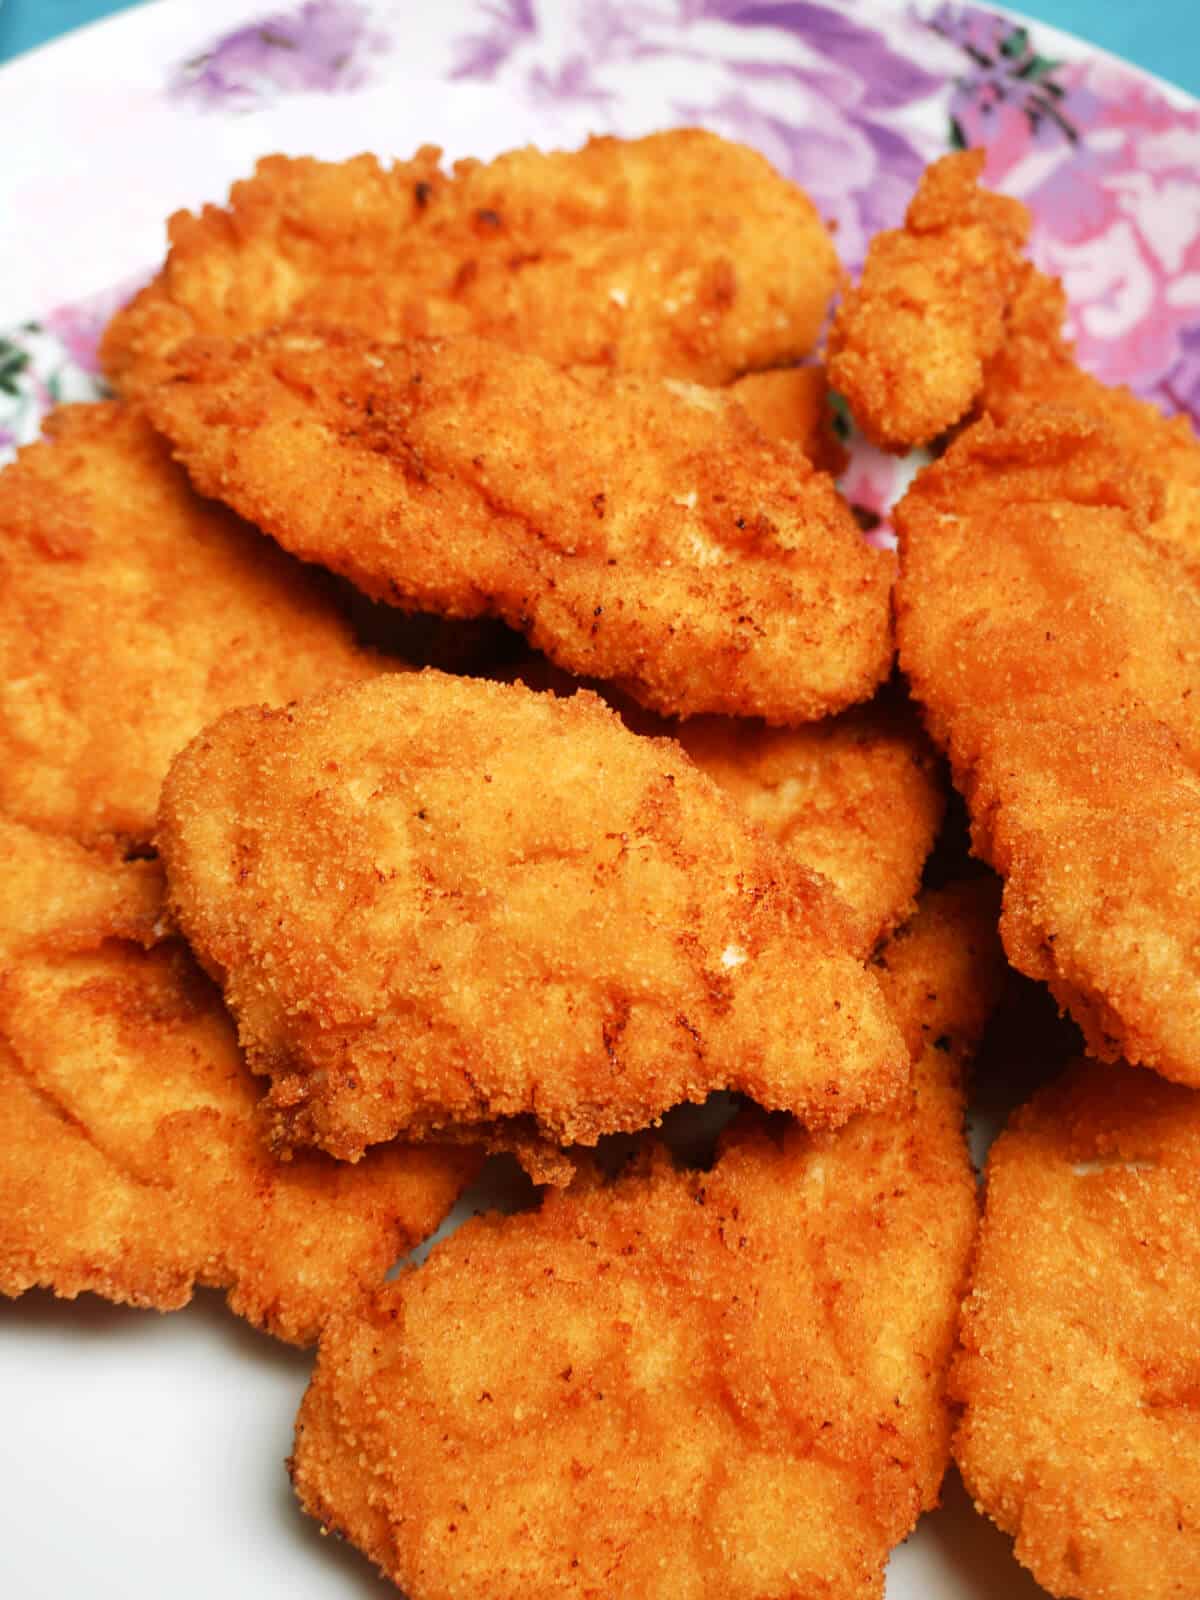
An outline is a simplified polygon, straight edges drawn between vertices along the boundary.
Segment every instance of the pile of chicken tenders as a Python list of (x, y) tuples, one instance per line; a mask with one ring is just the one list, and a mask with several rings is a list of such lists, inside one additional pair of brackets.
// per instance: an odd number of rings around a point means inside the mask
[[(434, 148), (392, 165), (269, 157), (219, 205), (172, 217), (165, 264), (103, 336), (112, 401), (61, 407), (0, 479), (0, 1293), (92, 1294), (166, 1311), (213, 1285), (258, 1328), (318, 1352), (289, 1467), (304, 1510), (351, 1541), (411, 1599), (879, 1600), (889, 1553), (933, 1505), (952, 1456), (974, 1498), (1051, 1595), (1195, 1600), (1200, 1573), (1200, 450), (1188, 425), (1082, 372), (1063, 333), (1063, 291), (1028, 261), (1025, 209), (981, 187), (982, 153), (951, 154), (925, 172), (902, 229), (878, 236), (851, 287), (813, 203), (755, 152), (696, 129), (443, 167)], [(979, 1194), (964, 1131), (969, 1069), (1022, 973), (1078, 1025), (1053, 1074), (997, 1138)], [(838, 487), (844, 411), (874, 445), (924, 460), (893, 516), (898, 551), (867, 537)], [(515, 1157), (542, 1192), (530, 1209), (476, 1216), (395, 1277), (388, 1269), (438, 1226), (494, 1153)], [(658, 1131), (670, 1111), (716, 1097), (733, 1111), (701, 1160)], [(1014, 1076), (1045, 1044), (1009, 1020), (986, 1070)]]

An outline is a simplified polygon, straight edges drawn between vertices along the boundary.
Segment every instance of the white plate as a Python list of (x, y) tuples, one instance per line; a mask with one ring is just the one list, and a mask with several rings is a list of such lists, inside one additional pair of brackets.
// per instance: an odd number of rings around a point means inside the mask
[[(571, 146), (591, 131), (636, 133), (691, 120), (757, 144), (809, 189), (832, 219), (847, 266), (856, 267), (870, 232), (897, 223), (922, 163), (949, 149), (955, 128), (972, 143), (993, 140), (988, 176), (1034, 208), (1037, 260), (1066, 277), (1082, 359), (1110, 381), (1125, 381), (1172, 409), (1200, 404), (1200, 108), (1187, 97), (1052, 30), (964, 7), (865, 0), (828, 8), (795, 0), (441, 0), (437, 7), (325, 0), (306, 5), (207, 0), (203, 6), (159, 1), (72, 35), (0, 71), (0, 93), (11, 130), (0, 182), (4, 241), (0, 304), (0, 450), (34, 434), (47, 403), (94, 393), (94, 336), (118, 298), (158, 263), (168, 212), (218, 198), (259, 154), (276, 149), (339, 158), (363, 148), (394, 156), (435, 141), (451, 155), (490, 155), (521, 141)], [(321, 1536), (294, 1508), (283, 1464), (311, 1360), (250, 1331), (207, 1292), (187, 1311), (166, 1317), (38, 1294), (0, 1306), (0, 1503), (4, 1508), (0, 1595), (22, 1600), (87, 1594), (91, 1600), (210, 1600), (214, 1593), (308, 1600), (390, 1593), (357, 1554)], [(888, 1600), (1017, 1600), (1040, 1593), (952, 1479), (943, 1506), (892, 1560)], [(880, 509), (895, 489), (894, 465), (862, 450), (847, 480), (854, 499)]]

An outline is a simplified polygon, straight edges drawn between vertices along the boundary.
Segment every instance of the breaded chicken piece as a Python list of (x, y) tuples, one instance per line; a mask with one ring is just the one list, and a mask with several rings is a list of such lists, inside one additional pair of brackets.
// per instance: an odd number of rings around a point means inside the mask
[(936, 438), (970, 412), (982, 385), (985, 364), (1004, 343), (1008, 307), (1029, 269), (1020, 253), (1029, 231), (1029, 214), (1019, 202), (978, 187), (985, 152), (976, 150), (946, 155), (926, 170), (908, 210), (904, 228), (878, 234), (870, 244), (860, 285), (847, 293), (835, 317), (828, 345), (828, 381), (843, 395), (863, 432), (880, 447), (900, 453)]
[(750, 373), (733, 383), (728, 390), (768, 438), (791, 441), (799, 445), (815, 467), (834, 476), (840, 475), (848, 463), (848, 454), (834, 427), (826, 371), (822, 365), (807, 365)]
[(117, 403), (65, 406), (46, 419), (46, 439), (28, 447), (0, 475), (0, 810), (33, 826), (93, 842), (109, 834), (144, 844), (153, 830), (161, 781), (170, 759), (202, 725), (232, 706), (259, 701), (281, 702), (379, 672), (310, 575), (224, 508), (198, 499), (163, 443), (137, 415)]
[(874, 981), (849, 952), (854, 931), (833, 892), (742, 820), (735, 805), (670, 742), (638, 739), (591, 694), (563, 700), (524, 688), (424, 673), (386, 677), (276, 713), (247, 709), (214, 723), (175, 761), (164, 787), (159, 838), (176, 919), (202, 962), (223, 985), (253, 1069), (273, 1077), (268, 1103), (277, 1146), (316, 1144), (345, 1160), (401, 1132), (414, 1138), (511, 1119), (555, 1142), (593, 1144), (602, 1133), (646, 1127), (672, 1106), (729, 1086), (824, 1127), (896, 1096), (905, 1081), (906, 1055)]
[(996, 994), (1000, 967), (993, 906), (977, 889), (938, 897), (888, 951), (886, 975), (903, 1029), (919, 1049), (913, 1089), (889, 1110), (857, 1118), (837, 1133), (807, 1134), (792, 1123), (744, 1113), (726, 1137), (711, 1172), (676, 1170), (661, 1150), (609, 1185), (589, 1176), (529, 1214), (478, 1217), (434, 1249), (429, 1260), (328, 1326), (298, 1421), (292, 1477), (305, 1510), (358, 1545), (412, 1599), (632, 1596), (639, 1600), (760, 1600), (764, 1596), (882, 1597), (886, 1555), (936, 1499), (950, 1449), (945, 1377), (976, 1218), (974, 1185), (962, 1134), (960, 1067)]
[(0, 1293), (13, 1297), (41, 1285), (68, 1299), (88, 1290), (111, 1300), (167, 1310), (185, 1305), (197, 1283), (226, 1289), (235, 1312), (289, 1343), (312, 1343), (326, 1314), (382, 1280), (392, 1263), (438, 1225), (479, 1163), (470, 1149), (389, 1147), (353, 1169), (311, 1152), (280, 1166), (262, 1148), (256, 1115), (257, 1096), (218, 993), (177, 939), (163, 937), (162, 877), (156, 863), (112, 860), (8, 821), (0, 821), (0, 855), (4, 884), (0, 927)]
[(1015, 1555), (1051, 1594), (1089, 1600), (1189, 1600), (1200, 1592), (1200, 1451), (1196, 1446), (1200, 1398), (1200, 1094), (1121, 1067), (1105, 1068), (1082, 1060), (1023, 1109), (993, 1147), (988, 1165), (986, 1212), (953, 1375), (953, 1390), (964, 1408), (954, 1453), (978, 1507), (1016, 1538)]
[(699, 718), (669, 729), (692, 760), (736, 800), (742, 812), (806, 866), (828, 879), (854, 914), (861, 928), (860, 948), (864, 953), (913, 913), (922, 870), (935, 841), (946, 806), (938, 765), (910, 707), (891, 695), (835, 718), (793, 729), (774, 729), (746, 720)]
[(1153, 537), (1172, 543), (1200, 571), (1200, 444), (1186, 415), (1167, 418), (1153, 403), (1140, 399), (1127, 388), (1111, 388), (1080, 368), (1062, 330), (1067, 301), (1060, 282), (1032, 269), (1012, 304), (1004, 342), (988, 364), (977, 410), (1002, 425), (1018, 422), (1033, 406), (1048, 405), (1087, 413), (1098, 418), (1119, 439), (1122, 450), (1144, 470), (1163, 479), (1167, 504), (1154, 524)]
[(963, 436), (939, 464), (922, 472), (895, 514), (903, 561), (897, 612), (902, 664), (971, 809), (975, 847), (1006, 879), (1002, 932), (1010, 959), (1021, 971), (1045, 981), (1085, 1030), (1090, 1053), (1109, 1060), (1122, 1056), (1184, 1082), (1200, 1083), (1200, 586), (1160, 527), (1166, 503), (1161, 486), (1100, 422), (1080, 414), (1042, 411), (1002, 431), (986, 419)]
[(101, 349), (106, 372), (122, 390), (153, 381), (173, 348), (192, 335), (240, 336), (297, 318), (318, 320), (386, 339), (477, 334), (559, 364), (594, 364), (712, 384), (804, 356), (813, 346), (839, 276), (833, 244), (810, 199), (755, 151), (699, 129), (682, 129), (629, 141), (603, 136), (572, 152), (512, 151), (487, 165), (462, 160), (447, 175), (433, 146), (387, 169), (369, 154), (338, 164), (275, 155), (258, 162), (254, 177), (234, 185), (228, 206), (174, 214), (168, 225), (170, 250), (161, 274), (110, 324)]
[(868, 547), (829, 477), (815, 472), (798, 447), (765, 439), (728, 395), (693, 386), (581, 369), (568, 373), (477, 339), (390, 346), (326, 330), (284, 330), (236, 344), (214, 340), (185, 347), (173, 362), (175, 377), (147, 397), (149, 410), (202, 492), (225, 500), (297, 555), (335, 569), (375, 599), (452, 616), (498, 615), (568, 671), (618, 681), (641, 702), (664, 713), (757, 715), (777, 724), (808, 721), (866, 698), (889, 670), (891, 555)]
[[(941, 771), (910, 702), (888, 688), (870, 705), (793, 729), (773, 729), (753, 720), (703, 717), (680, 723), (658, 718), (621, 695), (598, 689), (632, 730), (645, 737), (675, 737), (692, 761), (735, 799), (741, 812), (801, 863), (829, 880), (858, 923), (857, 951), (865, 956), (886, 934), (913, 914), (922, 873), (944, 817), (945, 793)], [(508, 678), (561, 695), (574, 694), (581, 685), (538, 656), (508, 670)]]

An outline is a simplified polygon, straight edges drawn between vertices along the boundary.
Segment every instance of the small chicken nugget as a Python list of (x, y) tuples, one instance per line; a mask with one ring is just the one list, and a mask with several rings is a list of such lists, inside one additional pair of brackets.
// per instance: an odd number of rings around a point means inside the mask
[(857, 1600), (882, 1596), (886, 1555), (936, 1499), (950, 1449), (945, 1379), (977, 1212), (964, 1134), (959, 1068), (997, 991), (1000, 969), (993, 900), (974, 888), (939, 897), (888, 951), (884, 978), (919, 1054), (912, 1091), (887, 1111), (857, 1117), (837, 1133), (807, 1134), (793, 1124), (744, 1114), (726, 1137), (711, 1172), (676, 1170), (662, 1151), (610, 1184), (587, 1176), (531, 1213), (470, 1221), (416, 1269), (325, 1329), (315, 1376), (299, 1415), (292, 1475), (304, 1509), (356, 1544), (414, 1600), (535, 1595), (748, 1600), (783, 1594)]
[(629, 141), (603, 136), (572, 152), (512, 151), (488, 165), (462, 160), (446, 175), (432, 146), (387, 169), (369, 154), (341, 163), (271, 156), (259, 162), (254, 177), (234, 185), (228, 207), (176, 213), (169, 222), (170, 251), (162, 272), (110, 325), (101, 348), (106, 371), (122, 389), (154, 379), (172, 349), (192, 334), (244, 335), (302, 316), (386, 338), (474, 333), (561, 364), (591, 363), (715, 384), (805, 355), (814, 344), (839, 275), (832, 240), (808, 197), (755, 151), (699, 129), (680, 129)]
[(767, 440), (726, 393), (670, 381), (557, 368), (477, 339), (390, 346), (329, 330), (292, 328), (236, 344), (218, 340), (186, 345), (173, 362), (175, 377), (146, 396), (149, 409), (201, 491), (225, 500), (296, 554), (339, 571), (375, 599), (452, 616), (498, 615), (571, 673), (616, 680), (640, 701), (671, 716), (717, 711), (787, 724), (808, 721), (867, 698), (890, 669), (892, 556), (867, 546), (829, 476), (815, 472), (798, 447)]
[(651, 1125), (671, 1106), (728, 1086), (823, 1126), (894, 1097), (905, 1081), (906, 1055), (874, 980), (849, 952), (855, 933), (834, 892), (742, 820), (735, 805), (669, 741), (638, 739), (592, 694), (567, 698), (427, 672), (387, 677), (275, 713), (247, 708), (215, 723), (176, 760), (164, 787), (159, 838), (177, 920), (203, 963), (223, 985), (253, 1068), (273, 1077), (269, 1100), (277, 1145), (316, 1144), (346, 1160), (401, 1132), (417, 1137), (514, 1118), (559, 1143), (594, 1143), (600, 1134)]
[(1183, 1082), (1200, 1085), (1200, 587), (1172, 538), (1158, 535), (1167, 504), (1160, 479), (1148, 476), (1100, 419), (1079, 413), (1036, 411), (1004, 430), (985, 419), (959, 438), (940, 463), (922, 472), (895, 513), (903, 568), (897, 595), (902, 664), (971, 809), (975, 847), (1006, 879), (1002, 933), (1010, 959), (1023, 973), (1044, 980), (1085, 1030), (1090, 1053), (1110, 1061), (1121, 1056)]
[(0, 1116), (0, 1293), (14, 1297), (38, 1285), (68, 1299), (88, 1290), (111, 1300), (167, 1310), (186, 1305), (197, 1283), (226, 1289), (233, 1310), (288, 1343), (312, 1343), (326, 1314), (381, 1281), (392, 1263), (439, 1224), (478, 1165), (478, 1154), (466, 1149), (389, 1147), (352, 1169), (313, 1152), (278, 1165), (260, 1144), (256, 1093), (218, 993), (177, 939), (163, 938), (162, 874), (156, 863), (115, 861), (0, 819), (0, 856), (6, 885), (0, 930)]
[(1128, 1069), (1081, 1061), (1024, 1107), (993, 1147), (988, 1164), (985, 1216), (951, 1384), (964, 1409), (954, 1453), (979, 1508), (1016, 1539), (1015, 1555), (1051, 1594), (1083, 1600), (1186, 1600), (1200, 1593), (1200, 1452), (1197, 1448), (1200, 1364), (1200, 1094)]
[(864, 434), (881, 447), (899, 453), (937, 438), (970, 411), (983, 385), (984, 365), (1003, 344), (1009, 305), (1029, 270), (1020, 252), (1029, 230), (1029, 213), (1018, 201), (980, 189), (977, 181), (985, 163), (983, 150), (948, 154), (927, 168), (910, 205), (904, 228), (879, 234), (871, 241), (860, 285), (847, 293), (836, 315), (829, 339), (828, 373), (831, 385), (844, 396)]
[(120, 403), (61, 407), (46, 420), (46, 439), (26, 448), (0, 475), (0, 810), (35, 827), (66, 833), (88, 844), (112, 834), (134, 843), (149, 841), (162, 780), (170, 759), (203, 724), (235, 705), (261, 701), (278, 703), (380, 671), (308, 573), (224, 508), (199, 499), (147, 423)]

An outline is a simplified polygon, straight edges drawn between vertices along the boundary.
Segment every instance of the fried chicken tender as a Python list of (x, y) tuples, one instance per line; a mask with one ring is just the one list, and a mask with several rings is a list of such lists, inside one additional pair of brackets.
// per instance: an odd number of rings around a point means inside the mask
[(828, 345), (829, 383), (844, 396), (864, 434), (880, 447), (901, 453), (938, 437), (969, 412), (982, 387), (985, 364), (1004, 344), (1008, 308), (1029, 270), (1021, 254), (1029, 229), (1029, 212), (1017, 201), (978, 187), (985, 152), (977, 150), (946, 155), (926, 170), (908, 210), (904, 228), (878, 234), (870, 244), (860, 285), (847, 293), (835, 317)]
[(807, 1134), (793, 1124), (744, 1113), (727, 1136), (711, 1172), (676, 1170), (661, 1150), (611, 1184), (589, 1176), (529, 1214), (478, 1217), (436, 1248), (426, 1262), (328, 1326), (298, 1421), (292, 1477), (305, 1510), (351, 1540), (414, 1600), (570, 1596), (750, 1600), (766, 1596), (882, 1597), (886, 1555), (936, 1499), (950, 1449), (945, 1377), (975, 1224), (974, 1185), (963, 1139), (959, 1068), (996, 993), (1000, 967), (992, 903), (975, 889), (940, 896), (889, 949), (884, 974), (904, 1029), (920, 1050), (912, 1091), (888, 1110), (856, 1118), (837, 1133)]
[(1189, 1600), (1200, 1592), (1200, 1453), (1197, 1449), (1197, 1407), (1200, 1402), (1200, 1230), (1200, 1094), (1135, 1072), (1081, 1061), (1022, 1110), (990, 1152), (985, 1218), (953, 1376), (954, 1392), (965, 1408), (955, 1441), (955, 1456), (980, 1509), (1016, 1538), (1016, 1556), (1052, 1594), (1086, 1600)]
[(175, 377), (148, 396), (149, 409), (201, 491), (225, 500), (299, 556), (334, 568), (375, 599), (452, 616), (498, 615), (568, 671), (617, 681), (644, 704), (670, 715), (718, 712), (789, 723), (811, 720), (868, 697), (890, 667), (891, 555), (867, 546), (829, 477), (814, 471), (798, 447), (766, 440), (729, 396), (698, 387), (578, 369), (572, 374), (476, 339), (388, 346), (354, 335), (309, 329), (273, 332), (237, 345), (214, 340), (186, 347), (173, 361)]
[(122, 390), (154, 380), (172, 349), (192, 334), (243, 335), (300, 317), (390, 339), (474, 333), (559, 364), (595, 364), (713, 384), (800, 357), (813, 347), (839, 275), (832, 240), (808, 197), (755, 151), (699, 129), (682, 129), (629, 141), (603, 136), (572, 152), (512, 151), (488, 165), (464, 160), (445, 174), (434, 146), (388, 168), (367, 154), (339, 164), (272, 156), (259, 162), (253, 177), (234, 186), (228, 207), (176, 213), (168, 224), (170, 250), (163, 271), (110, 325), (101, 348), (105, 369)]
[[(858, 923), (857, 951), (864, 955), (915, 911), (917, 890), (945, 812), (945, 792), (939, 767), (910, 702), (887, 689), (873, 703), (833, 718), (792, 729), (773, 729), (753, 720), (703, 717), (680, 724), (661, 719), (611, 691), (604, 696), (631, 729), (644, 737), (675, 737), (692, 761), (735, 799), (741, 812), (801, 863), (830, 881)], [(581, 685), (537, 656), (508, 671), (531, 688), (573, 695)]]
[(826, 371), (821, 365), (808, 365), (751, 373), (731, 384), (729, 392), (743, 407), (767, 438), (792, 441), (799, 445), (815, 467), (834, 476), (840, 475), (848, 463), (848, 455), (834, 428)]
[(120, 862), (2, 819), (0, 837), (5, 892), (0, 911), (0, 1195), (0, 1293), (13, 1297), (41, 1285), (68, 1299), (88, 1290), (115, 1301), (167, 1310), (186, 1305), (197, 1283), (227, 1289), (231, 1307), (255, 1325), (291, 1343), (312, 1344), (327, 1313), (381, 1281), (393, 1262), (439, 1224), (479, 1163), (476, 1152), (392, 1146), (353, 1169), (311, 1153), (277, 1166), (259, 1142), (255, 1091), (218, 994), (177, 939), (162, 937), (162, 877), (156, 862)]
[(1084, 1029), (1090, 1053), (1109, 1060), (1122, 1056), (1181, 1081), (1200, 1085), (1200, 663), (1200, 588), (1170, 540), (1158, 537), (1166, 503), (1159, 480), (1147, 476), (1106, 426), (1082, 414), (1043, 411), (1003, 430), (983, 420), (919, 477), (896, 512), (902, 562), (897, 614), (902, 663), (971, 808), (975, 847), (1006, 879), (1002, 931), (1009, 957), (1020, 970), (1047, 983)]
[(200, 727), (229, 707), (260, 699), (277, 703), (370, 675), (381, 669), (361, 650), (329, 600), (299, 566), (221, 507), (199, 500), (149, 425), (119, 403), (63, 406), (46, 421), (47, 438), (26, 448), (0, 475), (0, 810), (38, 828), (63, 832), (89, 844), (111, 834), (143, 844), (152, 832), (161, 782), (170, 759)]
[(1037, 271), (1030, 271), (1011, 308), (1005, 340), (988, 365), (977, 409), (1002, 425), (1018, 422), (1033, 406), (1048, 405), (1093, 414), (1119, 441), (1122, 450), (1144, 470), (1163, 479), (1167, 503), (1154, 525), (1154, 538), (1169, 541), (1200, 572), (1200, 444), (1186, 415), (1167, 418), (1153, 403), (1140, 399), (1127, 388), (1111, 388), (1080, 368), (1062, 331), (1067, 302), (1060, 282)]
[(387, 677), (277, 713), (250, 709), (222, 718), (178, 757), (164, 786), (159, 836), (174, 913), (202, 963), (222, 982), (253, 1068), (273, 1078), (268, 1102), (276, 1145), (314, 1144), (350, 1161), (377, 1141), (512, 1120), (554, 1142), (593, 1144), (601, 1133), (646, 1127), (671, 1106), (729, 1086), (823, 1126), (894, 1097), (905, 1081), (906, 1055), (874, 980), (849, 952), (854, 931), (833, 892), (742, 820), (735, 806), (669, 742), (637, 739), (591, 694), (563, 700), (524, 688), (425, 674)]

